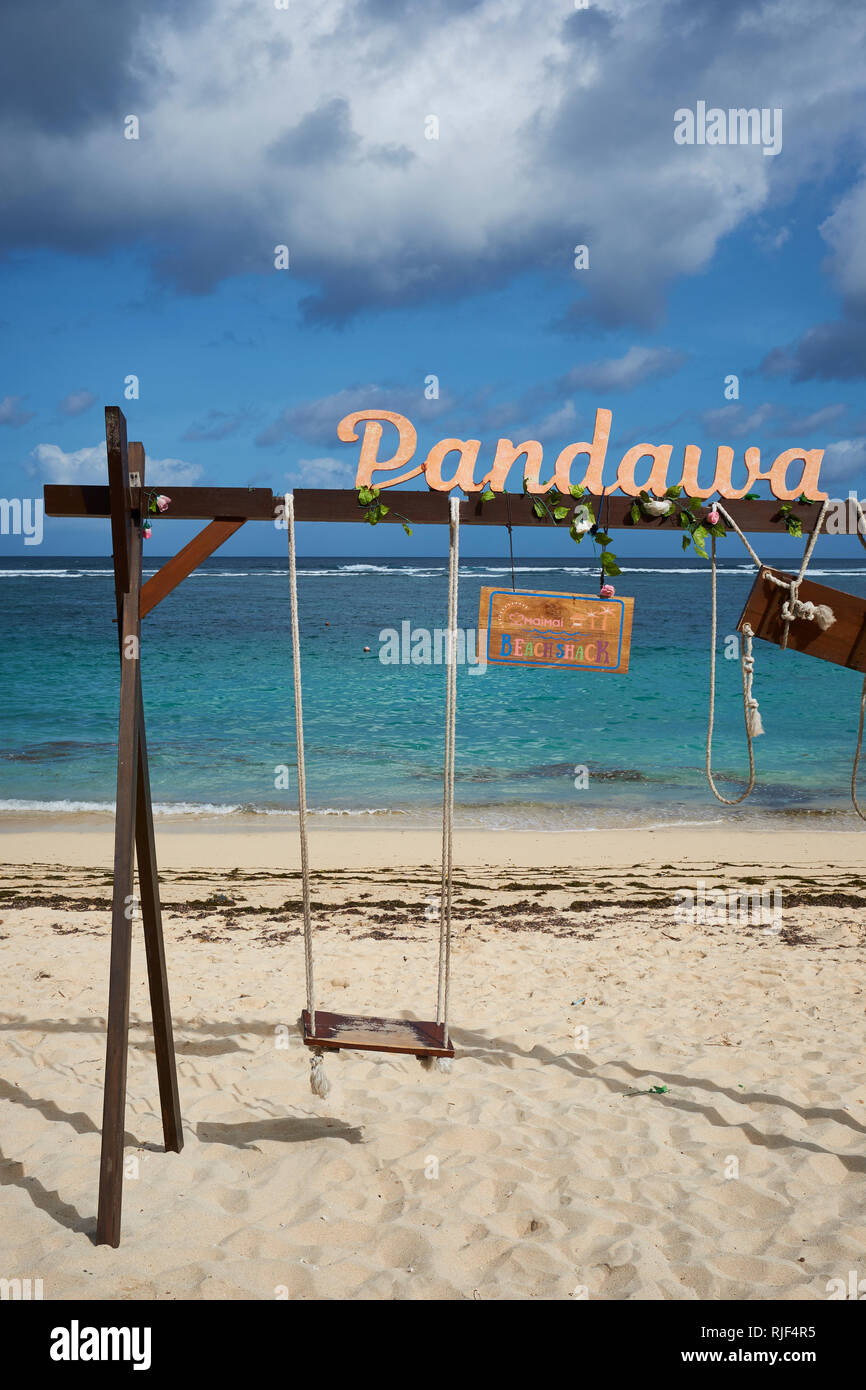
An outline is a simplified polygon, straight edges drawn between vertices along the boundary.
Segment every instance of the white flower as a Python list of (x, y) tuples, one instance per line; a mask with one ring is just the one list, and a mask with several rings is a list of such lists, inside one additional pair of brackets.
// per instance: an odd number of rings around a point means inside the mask
[(585, 534), (595, 524), (593, 514), (589, 506), (585, 504), (581, 504), (574, 509), (573, 518), (573, 529), (580, 534)]
[(644, 512), (652, 516), (659, 517), (667, 515), (670, 511), (673, 505), (672, 501), (668, 499), (649, 499), (647, 500), (642, 500), (640, 504)]

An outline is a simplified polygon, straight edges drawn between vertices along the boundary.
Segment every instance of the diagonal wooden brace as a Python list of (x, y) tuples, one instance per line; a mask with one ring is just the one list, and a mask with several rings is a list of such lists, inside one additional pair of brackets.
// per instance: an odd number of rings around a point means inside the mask
[(142, 619), (205, 559), (234, 534), (244, 524), (245, 518), (217, 518), (210, 523), (143, 585), (140, 600), (140, 615)]

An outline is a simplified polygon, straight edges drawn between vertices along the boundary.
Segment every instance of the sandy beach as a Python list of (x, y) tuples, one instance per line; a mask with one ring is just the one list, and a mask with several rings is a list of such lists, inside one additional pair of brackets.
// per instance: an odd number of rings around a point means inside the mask
[[(181, 1155), (163, 1153), (140, 927), (134, 946), (123, 1241), (119, 1250), (94, 1246), (108, 960), (111, 836), (107, 826), (70, 831), (28, 825), (4, 833), (0, 933), (4, 986), (0, 1083), (0, 1224), (5, 1273), (43, 1280), (44, 1298), (247, 1299), (826, 1299), (828, 1282), (863, 1264), (866, 1114), (863, 1053), (865, 934), (861, 836), (663, 831), (616, 835), (458, 835), (451, 1075), (425, 1070), (413, 1059), (347, 1052), (326, 1060), (332, 1093), (320, 1101), (308, 1089), (309, 1060), (296, 1031), (303, 995), (299, 873), (292, 839), (283, 832), (164, 828), (157, 832), (186, 1148)], [(401, 1017), (430, 1017), (435, 995), (437, 836), (334, 831), (312, 837), (318, 981), (321, 1006)], [(677, 903), (697, 886), (735, 891), (781, 889), (780, 918), (690, 922)]]

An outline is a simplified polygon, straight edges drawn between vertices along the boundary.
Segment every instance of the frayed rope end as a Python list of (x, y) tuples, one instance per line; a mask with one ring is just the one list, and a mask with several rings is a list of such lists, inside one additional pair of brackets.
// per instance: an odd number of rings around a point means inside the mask
[(452, 1069), (452, 1059), (448, 1057), (435, 1057), (424, 1055), (417, 1058), (423, 1068), (428, 1071), (435, 1069), (442, 1073), (450, 1073)]
[(748, 728), (750, 735), (754, 738), (764, 734), (764, 729), (760, 712), (757, 703), (749, 708), (748, 717)]
[(833, 610), (827, 605), (815, 605), (815, 619), (822, 631), (826, 631), (836, 620)]
[(323, 1099), (329, 1095), (330, 1087), (324, 1068), (323, 1053), (321, 1049), (315, 1049), (311, 1057), (310, 1086), (313, 1094)]

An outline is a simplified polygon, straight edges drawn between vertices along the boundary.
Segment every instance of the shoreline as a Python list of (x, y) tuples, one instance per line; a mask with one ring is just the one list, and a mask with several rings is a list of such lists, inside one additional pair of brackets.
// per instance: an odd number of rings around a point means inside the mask
[[(855, 868), (866, 866), (866, 832), (796, 828), (773, 830), (733, 829), (715, 824), (704, 827), (668, 826), (619, 830), (456, 830), (453, 860), (458, 867), (485, 866), (561, 867), (602, 865), (703, 864), (754, 866), (771, 875), (776, 866), (797, 865), (802, 873), (834, 865)], [(157, 823), (157, 852), (159, 867), (184, 868), (281, 867), (297, 871), (300, 861), (297, 833), (283, 824), (242, 826), (235, 821), (181, 825), (174, 822)], [(375, 869), (388, 865), (408, 867), (439, 862), (442, 833), (437, 829), (399, 829), (389, 825), (337, 826), (309, 830), (312, 869)], [(111, 867), (113, 856), (113, 826), (107, 817), (103, 825), (49, 825), (20, 822), (4, 825), (0, 843), (0, 863)], [(371, 856), (371, 840), (378, 844)]]

